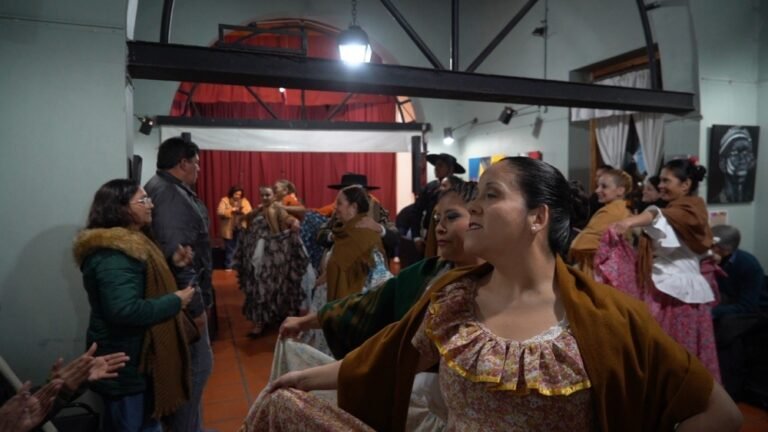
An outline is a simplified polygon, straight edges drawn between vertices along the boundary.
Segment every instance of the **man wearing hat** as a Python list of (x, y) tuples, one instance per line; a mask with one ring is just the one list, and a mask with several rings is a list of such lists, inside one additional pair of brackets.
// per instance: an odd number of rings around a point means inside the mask
[[(392, 257), (399, 241), (399, 233), (395, 226), (389, 220), (389, 213), (374, 196), (370, 194), (370, 191), (380, 189), (376, 186), (368, 185), (367, 175), (353, 173), (347, 173), (342, 175), (341, 182), (337, 184), (328, 185), (329, 188), (339, 190), (345, 187), (355, 185), (361, 186), (367, 190), (371, 208), (368, 216), (362, 219), (357, 226), (360, 228), (367, 228), (381, 233), (383, 243), (388, 256)], [(334, 242), (331, 228), (337, 223), (334, 203), (322, 208), (335, 210), (329, 221), (322, 227), (318, 233), (317, 238), (318, 243), (323, 247), (327, 249), (331, 247)]]
[(414, 241), (418, 241), (422, 240), (420, 232), (428, 230), (433, 210), (437, 202), (440, 184), (446, 178), (458, 174), (464, 174), (466, 171), (464, 167), (458, 163), (455, 157), (449, 154), (443, 153), (438, 154), (428, 154), (425, 159), (434, 166), (434, 174), (437, 179), (428, 183), (419, 195), (415, 203), (417, 210), (420, 215), (420, 224), (411, 228), (411, 232), (414, 233)]

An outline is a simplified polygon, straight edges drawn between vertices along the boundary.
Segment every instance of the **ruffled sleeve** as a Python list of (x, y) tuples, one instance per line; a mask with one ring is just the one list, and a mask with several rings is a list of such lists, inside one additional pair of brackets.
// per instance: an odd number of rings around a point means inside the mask
[(424, 334), (428, 337), (446, 365), (454, 372), (471, 381), (487, 383), (491, 390), (504, 390), (525, 393), (534, 390), (543, 395), (566, 395), (591, 387), (575, 339), (570, 332), (566, 322), (562, 322), (543, 333), (525, 341), (520, 342), (496, 336), (476, 318), (474, 303), (476, 290), (472, 281), (467, 279), (455, 283), (434, 294), (423, 324)]

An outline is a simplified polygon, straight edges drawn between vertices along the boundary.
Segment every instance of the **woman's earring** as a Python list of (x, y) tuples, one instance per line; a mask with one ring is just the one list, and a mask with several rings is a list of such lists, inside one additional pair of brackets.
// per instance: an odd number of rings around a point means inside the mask
[(531, 231), (534, 233), (538, 232), (537, 231), (537, 227), (536, 225), (532, 225), (531, 227)]

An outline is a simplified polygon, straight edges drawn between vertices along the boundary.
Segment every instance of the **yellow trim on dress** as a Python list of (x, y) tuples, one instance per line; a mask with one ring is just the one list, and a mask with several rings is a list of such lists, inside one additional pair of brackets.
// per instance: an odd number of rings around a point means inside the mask
[[(489, 390), (494, 391), (510, 391), (517, 394), (523, 395), (528, 394), (531, 390), (535, 390), (540, 394), (546, 396), (567, 396), (579, 391), (591, 388), (591, 381), (587, 378), (577, 383), (561, 387), (549, 388), (541, 388), (538, 382), (526, 383), (525, 388), (519, 388), (516, 382), (501, 384), (501, 376), (496, 376), (480, 375), (474, 374), (467, 370), (456, 362), (447, 353), (448, 349), (439, 341), (439, 337), (435, 334), (430, 325), (430, 321), (428, 319), (424, 327), (424, 331), (429, 338), (435, 345), (446, 364), (449, 368), (462, 377), (472, 382), (479, 383), (498, 384), (494, 386), (489, 386)], [(433, 293), (431, 303), (428, 308), (429, 314), (436, 315), (439, 313), (441, 308), (438, 302), (438, 293)], [(522, 369), (523, 364), (519, 369)]]

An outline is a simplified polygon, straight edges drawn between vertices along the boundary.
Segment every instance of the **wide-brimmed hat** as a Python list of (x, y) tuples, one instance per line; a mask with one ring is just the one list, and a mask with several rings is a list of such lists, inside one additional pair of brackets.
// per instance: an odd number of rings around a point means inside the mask
[(336, 184), (328, 185), (328, 188), (334, 189), (338, 190), (348, 186), (357, 185), (361, 186), (368, 190), (374, 190), (380, 188), (377, 186), (368, 185), (367, 176), (362, 174), (352, 173), (349, 173), (342, 175), (340, 184)]
[(466, 172), (465, 168), (460, 164), (457, 161), (455, 157), (449, 154), (443, 153), (438, 154), (427, 154), (426, 159), (430, 164), (434, 165), (441, 160), (453, 167), (453, 174), (462, 174)]

